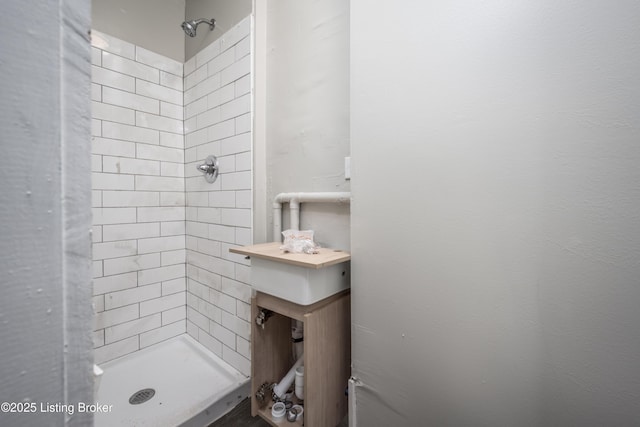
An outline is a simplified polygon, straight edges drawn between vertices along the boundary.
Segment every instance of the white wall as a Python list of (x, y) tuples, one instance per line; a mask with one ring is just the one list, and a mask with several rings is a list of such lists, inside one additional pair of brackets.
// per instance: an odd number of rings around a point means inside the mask
[(185, 34), (180, 26), (185, 16), (185, 0), (91, 0), (92, 12), (92, 28), (181, 62), (185, 61)]
[[(351, 1), (351, 126), (353, 169), (352, 241), (353, 373), (363, 381), (357, 393), (357, 425), (529, 425), (623, 426), (637, 423), (640, 406), (640, 310), (639, 264), (640, 240), (638, 165), (640, 160), (638, 88), (640, 84), (640, 5), (631, 1), (617, 2), (615, 7), (603, 2), (576, 3), (543, 1), (469, 3), (457, 1), (387, 3), (385, 8), (360, 0)], [(390, 174), (380, 174), (390, 164)]]
[[(263, 167), (265, 172), (255, 179), (266, 179), (266, 213), (256, 218), (256, 235), (271, 240), (272, 204), (274, 196), (281, 192), (312, 191), (349, 191), (349, 183), (344, 176), (344, 157), (349, 156), (349, 84), (348, 80), (349, 50), (348, 38), (349, 18), (348, 2), (336, 0), (319, 2), (292, 0), (267, 1), (266, 9), (257, 14), (256, 29), (261, 28), (267, 39), (262, 53), (256, 57), (256, 97), (263, 96), (263, 112), (256, 110), (257, 118), (264, 127), (264, 135), (256, 135), (256, 142), (266, 146), (265, 156), (255, 159), (267, 165), (257, 164), (256, 171)], [(325, 245), (345, 249), (349, 249), (349, 206), (302, 204), (301, 227), (315, 229), (317, 240)], [(283, 228), (288, 228), (288, 220), (284, 219)]]
[(185, 37), (185, 60), (189, 60), (200, 51), (229, 31), (252, 12), (252, 0), (186, 0), (185, 20), (204, 19), (216, 19), (216, 24), (215, 28), (212, 32), (206, 24), (199, 24), (195, 38)]
[[(3, 293), (0, 299), (0, 402), (35, 403), (34, 413), (0, 413), (0, 425), (8, 427), (30, 425), (73, 426), (92, 425), (91, 413), (48, 413), (40, 411), (40, 402), (73, 405), (92, 401), (91, 348), (90, 329), (91, 321), (90, 230), (89, 151), (89, 14), (89, 5), (82, 1), (66, 0), (59, 2), (25, 1), (5, 3), (0, 21), (0, 35), (3, 45), (0, 55), (3, 78), (0, 84), (0, 126), (3, 135), (0, 162), (2, 189), (0, 193), (0, 287)], [(23, 24), (37, 22), (25, 32)]]
[(96, 363), (101, 363), (186, 332), (185, 205), (183, 110), (183, 64), (107, 34), (94, 30), (92, 34), (92, 149), (94, 309), (96, 313), (93, 324)]

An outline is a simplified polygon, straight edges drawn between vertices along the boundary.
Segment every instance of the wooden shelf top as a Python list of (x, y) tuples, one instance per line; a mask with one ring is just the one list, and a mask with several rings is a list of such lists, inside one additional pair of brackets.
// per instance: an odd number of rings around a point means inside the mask
[(232, 248), (229, 249), (230, 252), (273, 261), (309, 268), (317, 269), (344, 262), (349, 261), (351, 257), (349, 252), (327, 248), (320, 248), (318, 254), (301, 254), (284, 252), (280, 249), (281, 243), (275, 242), (268, 243)]
[(258, 409), (258, 415), (265, 420), (272, 426), (279, 426), (285, 424), (291, 426), (303, 426), (303, 418), (298, 419), (294, 422), (290, 422), (283, 418), (278, 421), (273, 418), (271, 414), (271, 408), (274, 402), (270, 402), (266, 408)]

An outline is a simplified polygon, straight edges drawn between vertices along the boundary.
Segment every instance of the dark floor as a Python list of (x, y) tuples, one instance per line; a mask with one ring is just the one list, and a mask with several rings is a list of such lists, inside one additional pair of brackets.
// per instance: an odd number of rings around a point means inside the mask
[(271, 427), (268, 423), (259, 417), (251, 417), (251, 402), (249, 398), (247, 398), (238, 405), (230, 412), (210, 425), (208, 427)]
[[(230, 412), (215, 422), (209, 425), (208, 427), (270, 427), (270, 424), (259, 417), (251, 417), (251, 408), (250, 399), (247, 398), (238, 405)], [(348, 415), (339, 425), (338, 427), (348, 427)]]

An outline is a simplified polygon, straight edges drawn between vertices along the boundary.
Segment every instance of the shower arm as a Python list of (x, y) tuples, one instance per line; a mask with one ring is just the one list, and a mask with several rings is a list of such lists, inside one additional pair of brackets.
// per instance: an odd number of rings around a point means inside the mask
[(196, 28), (198, 25), (202, 23), (206, 23), (209, 24), (210, 29), (213, 30), (215, 26), (215, 19), (208, 20), (206, 19), (196, 19), (198, 20), (187, 21), (193, 23), (193, 24)]

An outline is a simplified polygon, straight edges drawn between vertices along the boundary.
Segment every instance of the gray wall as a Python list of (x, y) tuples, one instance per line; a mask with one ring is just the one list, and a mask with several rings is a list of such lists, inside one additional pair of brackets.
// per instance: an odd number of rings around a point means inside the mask
[(198, 28), (195, 38), (185, 37), (185, 60), (188, 60), (201, 50), (219, 38), (230, 30), (244, 18), (251, 14), (252, 10), (252, 0), (186, 0), (185, 20), (201, 19), (216, 19), (216, 28), (211, 32), (206, 24), (201, 24)]
[[(266, 186), (266, 223), (256, 223), (256, 236), (262, 237), (261, 230), (271, 240), (272, 213), (270, 208), (275, 195), (281, 192), (314, 191), (349, 191), (350, 186), (344, 175), (344, 157), (349, 155), (349, 7), (348, 2), (337, 0), (319, 2), (294, 0), (268, 1), (264, 15), (257, 16), (267, 21), (256, 23), (258, 34), (265, 24), (266, 39), (264, 56), (256, 49), (256, 97), (264, 95)], [(349, 249), (349, 207), (336, 205), (303, 204), (301, 212), (301, 228), (310, 228), (316, 230), (316, 238), (322, 245)], [(261, 72), (265, 72), (264, 93), (259, 92), (264, 88), (259, 85)], [(286, 214), (282, 229), (289, 228)], [(260, 143), (260, 135), (256, 135), (256, 144)], [(260, 172), (260, 165), (256, 165), (256, 171)]]
[[(31, 403), (36, 405), (34, 413), (0, 413), (0, 426), (42, 425), (55, 426), (91, 426), (93, 417), (90, 413), (44, 412), (40, 410), (40, 403), (67, 404), (77, 410), (77, 402), (92, 402), (92, 390), (90, 236), (90, 169), (89, 118), (90, 58), (88, 33), (90, 28), (89, 4), (79, 0), (48, 2), (29, 0), (7, 3), (0, 18), (0, 37), (3, 47), (0, 57), (3, 77), (0, 83), (0, 126), (3, 136), (0, 163), (2, 186), (0, 194), (0, 287), (2, 294), (0, 301), (0, 402)], [(22, 26), (24, 22), (38, 22), (27, 33)]]
[[(103, 32), (173, 59), (184, 62), (227, 32), (252, 12), (252, 0), (134, 0), (92, 0), (92, 27)], [(196, 38), (187, 37), (179, 26), (184, 20), (201, 19), (216, 19), (216, 28), (211, 32), (206, 24), (201, 24), (198, 28)]]
[(185, 57), (185, 35), (180, 26), (185, 16), (185, 0), (92, 0), (92, 28), (184, 63)]
[[(372, 6), (370, 1), (351, 0), (352, 228), (353, 374), (363, 381), (357, 392), (357, 425), (544, 426), (625, 426), (637, 424), (640, 411), (640, 286), (640, 215), (640, 144), (638, 89), (640, 85), (640, 5), (635, 1), (574, 3), (549, 1), (417, 2)], [(393, 167), (391, 174), (380, 176), (386, 164)]]

